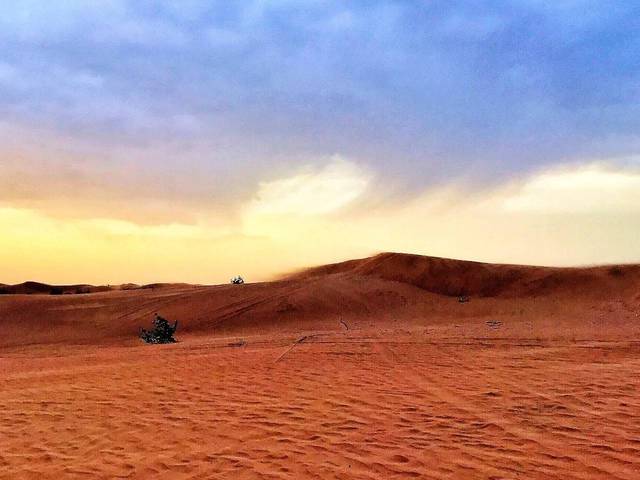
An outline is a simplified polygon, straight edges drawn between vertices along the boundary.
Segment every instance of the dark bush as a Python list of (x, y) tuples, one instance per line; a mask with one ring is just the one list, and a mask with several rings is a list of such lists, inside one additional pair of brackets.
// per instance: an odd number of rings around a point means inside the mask
[(175, 321), (172, 327), (167, 320), (156, 314), (156, 317), (153, 322), (154, 326), (154, 330), (147, 330), (143, 328), (140, 328), (139, 336), (144, 342), (154, 344), (176, 343), (176, 339), (172, 336), (177, 331), (178, 321)]

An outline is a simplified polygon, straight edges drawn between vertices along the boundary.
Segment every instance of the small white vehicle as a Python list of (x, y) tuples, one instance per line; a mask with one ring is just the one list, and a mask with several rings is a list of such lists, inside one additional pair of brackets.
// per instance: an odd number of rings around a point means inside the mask
[(244, 280), (240, 275), (233, 277), (230, 281), (231, 284), (237, 284), (235, 285), (244, 284)]

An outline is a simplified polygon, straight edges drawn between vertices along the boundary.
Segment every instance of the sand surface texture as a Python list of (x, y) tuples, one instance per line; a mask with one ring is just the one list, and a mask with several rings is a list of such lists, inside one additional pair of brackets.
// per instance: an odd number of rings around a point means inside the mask
[[(640, 268), (634, 266), (564, 269), (491, 265), (397, 254), (387, 254), (297, 273), (277, 282), (231, 286), (192, 287), (184, 285), (67, 295), (0, 295), (0, 478), (271, 479), (375, 479), (392, 478), (465, 479), (640, 479)], [(148, 327), (155, 313), (180, 321), (177, 344), (150, 346), (136, 339), (138, 326)], [(470, 295), (470, 302), (458, 303), (458, 294)]]

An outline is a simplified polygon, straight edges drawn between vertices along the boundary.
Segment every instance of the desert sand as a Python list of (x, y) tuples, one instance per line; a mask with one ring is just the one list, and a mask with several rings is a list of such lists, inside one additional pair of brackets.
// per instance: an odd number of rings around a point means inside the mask
[[(296, 272), (275, 282), (214, 286), (158, 285), (148, 288), (94, 290), (84, 294), (0, 294), (0, 479), (96, 478), (169, 479), (517, 479), (640, 479), (640, 265), (581, 268), (550, 268), (486, 264), (401, 254), (383, 254), (368, 258)], [(155, 313), (180, 322), (175, 345), (145, 345), (136, 337), (139, 326), (149, 327)], [(459, 303), (458, 295), (469, 295), (469, 302)]]

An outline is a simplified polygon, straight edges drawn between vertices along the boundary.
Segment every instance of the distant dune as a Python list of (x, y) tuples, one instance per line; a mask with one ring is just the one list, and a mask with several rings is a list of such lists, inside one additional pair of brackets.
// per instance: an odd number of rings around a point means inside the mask
[(0, 294), (28, 294), (26, 295), (43, 294), (57, 295), (66, 294), (81, 294), (92, 293), (111, 290), (111, 286), (95, 286), (86, 284), (68, 285), (53, 285), (32, 281), (28, 281), (20, 284), (10, 285), (0, 284)]
[(102, 292), (116, 290), (125, 290), (148, 289), (162, 288), (183, 286), (190, 285), (183, 283), (157, 283), (141, 285), (130, 283), (119, 285), (102, 285), (98, 286), (87, 284), (61, 285), (53, 285), (32, 281), (28, 281), (18, 284), (10, 285), (4, 284), (0, 284), (0, 295), (57, 295), (84, 294)]

